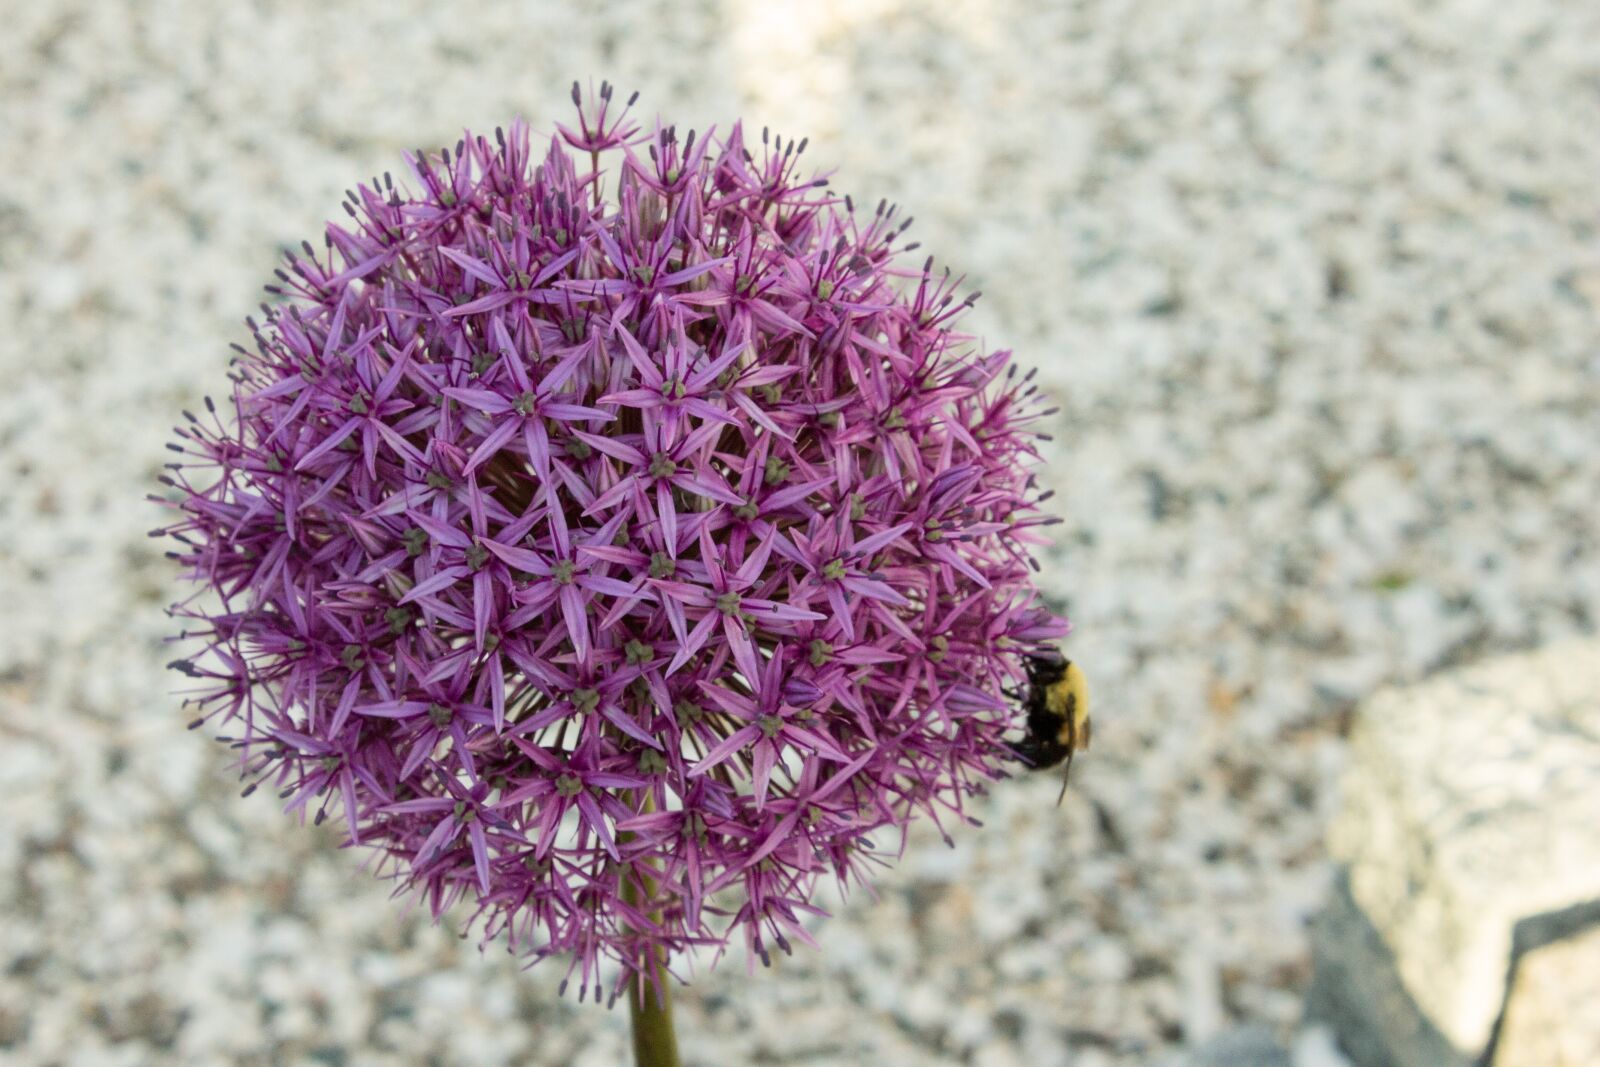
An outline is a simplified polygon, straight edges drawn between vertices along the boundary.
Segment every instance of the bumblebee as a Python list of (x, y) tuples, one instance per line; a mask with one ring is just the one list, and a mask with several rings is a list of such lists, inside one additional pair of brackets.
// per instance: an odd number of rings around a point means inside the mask
[[(1027, 736), (1009, 746), (1018, 758), (1035, 770), (1055, 767), (1065, 762), (1068, 777), (1074, 752), (1090, 746), (1091, 731), (1086, 680), (1081, 668), (1057, 652), (1029, 656), (1026, 663), (1028, 689), (1019, 695), (1027, 716)], [(1068, 781), (1064, 778), (1059, 804), (1065, 793)]]

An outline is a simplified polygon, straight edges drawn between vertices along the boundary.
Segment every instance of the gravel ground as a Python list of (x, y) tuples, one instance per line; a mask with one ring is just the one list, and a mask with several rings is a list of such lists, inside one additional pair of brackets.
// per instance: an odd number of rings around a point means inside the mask
[(1309, 964), (1305, 925), (1330, 877), (1322, 845), (1351, 708), (1377, 685), (1595, 627), (1600, 581), (1593, 503), (1600, 495), (1600, 8), (1551, 0), (1104, 2), (815, 2), (639, 2), (580, 16), (578, 5), (118, 3), (6, 4), (0, 55), (0, 593), (0, 1059), (9, 1064), (618, 1064), (626, 1017), (555, 998), (555, 978), (409, 917), (324, 834), (291, 824), (266, 794), (239, 800), (220, 749), (184, 732), (161, 642), (174, 583), (146, 503), (174, 414), (221, 385), (226, 353), (282, 248), (316, 232), (352, 180), (393, 167), (401, 150), (525, 114), (543, 128), (575, 76), (609, 77), (685, 127), (745, 119), (811, 140), (810, 156), (860, 201), (897, 200), (916, 216), (921, 241), (987, 293), (968, 324), (1037, 365), (1063, 407), (1047, 471), (1063, 519), (1045, 576), (1079, 626), (1070, 646), (1097, 690), (1096, 746), (1059, 811), (1054, 780), (1008, 783), (951, 850), (922, 833), (878, 888), (817, 925), (822, 944), (746, 982), (740, 956), (699, 977), (680, 1007), (689, 1063), (1075, 1065), (1338, 1062), (1316, 1032), (1296, 1033)]

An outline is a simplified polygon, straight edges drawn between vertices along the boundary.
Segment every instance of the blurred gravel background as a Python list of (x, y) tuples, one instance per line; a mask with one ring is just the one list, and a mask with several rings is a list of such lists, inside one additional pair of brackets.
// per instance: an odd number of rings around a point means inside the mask
[(684, 128), (745, 121), (812, 140), (808, 158), (860, 202), (895, 199), (918, 218), (913, 235), (986, 294), (967, 324), (1036, 365), (1063, 407), (1046, 477), (1064, 519), (1045, 576), (1079, 627), (1069, 646), (1096, 686), (1096, 746), (1058, 812), (1055, 779), (1006, 783), (952, 851), (921, 834), (872, 899), (855, 897), (817, 927), (823, 944), (746, 981), (742, 956), (700, 976), (679, 1009), (690, 1064), (1078, 1065), (1339, 1063), (1316, 1032), (1298, 1031), (1309, 960), (1305, 929), (1330, 876), (1322, 845), (1351, 706), (1372, 688), (1485, 654), (1594, 630), (1600, 603), (1600, 233), (1600, 7), (1554, 0), (1216, 0), (673, 2), (550, 4), (0, 1), (0, 993), (0, 1063), (43, 1065), (266, 1064), (614, 1065), (624, 1061), (626, 1015), (555, 998), (555, 978), (401, 913), (357, 860), (279, 815), (270, 794), (238, 799), (220, 748), (185, 732), (161, 642), (174, 583), (148, 502), (174, 415), (224, 386), (224, 362), (283, 247), (316, 235), (348, 184), (396, 165), (401, 148), (453, 143), (462, 127), (564, 116), (573, 77), (607, 77)]

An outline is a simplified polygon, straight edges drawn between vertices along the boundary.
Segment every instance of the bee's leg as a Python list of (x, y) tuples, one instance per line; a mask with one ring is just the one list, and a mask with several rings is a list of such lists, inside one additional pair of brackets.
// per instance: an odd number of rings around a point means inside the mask
[(1072, 761), (1072, 753), (1069, 751), (1066, 758), (1066, 763), (1061, 790), (1058, 796), (1057, 807), (1062, 804), (1070, 782), (1070, 772)]

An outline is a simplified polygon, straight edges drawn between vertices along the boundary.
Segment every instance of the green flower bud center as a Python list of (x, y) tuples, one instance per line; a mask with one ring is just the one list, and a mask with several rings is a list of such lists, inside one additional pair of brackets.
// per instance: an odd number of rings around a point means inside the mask
[(834, 652), (832, 644), (823, 640), (818, 639), (810, 641), (809, 652), (810, 663), (815, 667), (820, 667), (831, 660)]
[(555, 784), (558, 795), (568, 798), (575, 796), (582, 791), (583, 787), (581, 780), (575, 775), (568, 773), (564, 773), (557, 777)]
[(626, 661), (631, 665), (637, 665), (649, 662), (653, 657), (653, 649), (648, 645), (637, 640), (629, 640), (625, 646)]
[(841, 580), (846, 577), (847, 571), (844, 562), (840, 559), (834, 559), (825, 564), (823, 571), (823, 577), (827, 580)]
[(572, 702), (577, 710), (586, 713), (594, 711), (599, 704), (599, 694), (597, 690), (589, 688), (583, 688), (572, 691), (571, 698)]
[(676, 561), (665, 552), (657, 551), (652, 556), (649, 571), (649, 576), (654, 579), (667, 579), (674, 575), (676, 568)]
[(649, 468), (650, 476), (657, 478), (670, 478), (677, 472), (677, 464), (666, 452), (656, 452), (652, 458)]
[(576, 571), (576, 566), (574, 562), (569, 560), (561, 560), (556, 563), (552, 570), (552, 576), (555, 582), (560, 585), (569, 585), (574, 582)]
[(428, 717), (435, 726), (441, 728), (448, 726), (453, 718), (453, 710), (437, 703), (431, 703), (427, 710)]
[(769, 714), (765, 714), (758, 716), (756, 723), (766, 738), (770, 739), (774, 737), (780, 732), (784, 725), (782, 719), (777, 716)]
[(725, 615), (731, 615), (739, 612), (742, 596), (736, 592), (728, 592), (718, 596), (715, 603), (718, 610)]

